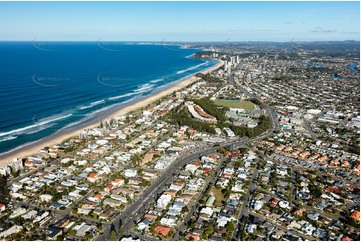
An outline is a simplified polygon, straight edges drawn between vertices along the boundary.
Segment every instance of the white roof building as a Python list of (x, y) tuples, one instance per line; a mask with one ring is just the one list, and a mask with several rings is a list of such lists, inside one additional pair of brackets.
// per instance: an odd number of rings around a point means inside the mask
[(10, 228), (0, 233), (0, 238), (5, 238), (13, 234), (18, 233), (24, 228), (21, 226), (15, 225)]
[(159, 199), (157, 201), (157, 207), (163, 209), (165, 209), (170, 202), (172, 198), (171, 195), (166, 194), (162, 194), (164, 195), (161, 195)]
[(160, 220), (160, 224), (165, 226), (174, 227), (176, 224), (176, 220), (172, 218), (163, 218)]
[(53, 196), (48, 194), (44, 194), (39, 196), (40, 200), (40, 201), (44, 202), (48, 202), (51, 201), (52, 197)]
[(187, 164), (185, 168), (185, 169), (193, 174), (195, 173), (195, 171), (199, 168), (195, 165), (191, 164)]
[(225, 227), (228, 222), (231, 221), (231, 218), (230, 218), (223, 216), (221, 218), (220, 216), (217, 220), (217, 226), (220, 227)]
[(289, 202), (285, 201), (281, 201), (277, 204), (282, 208), (288, 208), (289, 206)]
[(234, 132), (230, 129), (228, 128), (224, 128), (225, 132), (226, 132), (228, 137), (234, 137), (235, 136)]
[(137, 174), (137, 170), (135, 169), (128, 169), (124, 171), (124, 176), (127, 177), (135, 177)]
[(255, 211), (256, 211), (260, 210), (263, 206), (263, 202), (258, 200), (253, 200), (251, 204), (251, 205)]
[(38, 211), (32, 210), (28, 212), (21, 216), (25, 219), (32, 219), (36, 217), (37, 216), (37, 212)]
[(200, 214), (207, 214), (209, 217), (212, 216), (213, 212), (213, 209), (210, 207), (204, 207), (206, 208), (202, 208), (200, 212)]

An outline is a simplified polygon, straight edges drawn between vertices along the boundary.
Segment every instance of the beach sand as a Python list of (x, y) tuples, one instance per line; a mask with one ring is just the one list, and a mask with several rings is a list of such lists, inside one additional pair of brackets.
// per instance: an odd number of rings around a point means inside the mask
[[(99, 126), (100, 120), (94, 123), (89, 125), (70, 132), (60, 134), (47, 137), (39, 141), (11, 151), (7, 153), (0, 155), (0, 167), (7, 165), (8, 161), (19, 158), (24, 158), (28, 156), (36, 154), (40, 150), (47, 146), (51, 146), (55, 145), (60, 144), (65, 140), (71, 137), (78, 136), (82, 130), (97, 127)], [(123, 115), (129, 112), (145, 107), (153, 102), (170, 94), (175, 91), (179, 90), (185, 87), (199, 79), (194, 75), (189, 78), (177, 83), (162, 91), (129, 106), (120, 109), (107, 116), (102, 120), (118, 117)], [(201, 73), (205, 74), (217, 69), (223, 65), (222, 60), (220, 63), (208, 69), (201, 72)]]

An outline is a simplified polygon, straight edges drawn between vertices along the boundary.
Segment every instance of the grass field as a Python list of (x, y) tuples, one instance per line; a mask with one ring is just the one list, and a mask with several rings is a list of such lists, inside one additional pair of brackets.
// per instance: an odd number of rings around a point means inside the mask
[(222, 206), (222, 201), (225, 200), (223, 195), (220, 189), (215, 188), (217, 187), (212, 187), (210, 192), (210, 196), (211, 195), (215, 196), (216, 200), (215, 198), (214, 206)]
[(217, 105), (226, 107), (231, 108), (241, 108), (247, 110), (254, 110), (254, 104), (252, 102), (248, 101), (242, 101), (238, 102), (234, 101), (226, 101), (214, 100), (213, 102)]

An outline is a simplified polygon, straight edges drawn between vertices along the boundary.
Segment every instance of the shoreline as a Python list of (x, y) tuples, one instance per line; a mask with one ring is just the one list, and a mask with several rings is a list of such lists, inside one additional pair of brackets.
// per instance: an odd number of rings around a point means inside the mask
[(103, 116), (99, 119), (94, 120), (89, 123), (82, 125), (84, 126), (77, 127), (73, 130), (70, 130), (63, 133), (56, 133), (18, 148), (16, 148), (0, 155), (0, 167), (7, 166), (8, 162), (14, 159), (24, 158), (36, 154), (40, 150), (47, 146), (53, 146), (61, 143), (65, 140), (74, 136), (78, 136), (81, 131), (85, 129), (89, 129), (94, 128), (99, 126), (100, 121), (103, 121), (107, 119), (110, 119), (121, 116), (132, 111), (134, 111), (144, 107), (172, 93), (172, 92), (180, 90), (199, 79), (195, 76), (197, 73), (201, 73), (205, 74), (217, 69), (223, 65), (223, 61), (219, 61), (219, 63), (213, 66), (200, 72), (198, 72), (187, 78), (179, 81), (161, 91), (157, 92), (152, 95), (147, 97), (134, 103), (127, 103), (126, 106), (112, 112)]

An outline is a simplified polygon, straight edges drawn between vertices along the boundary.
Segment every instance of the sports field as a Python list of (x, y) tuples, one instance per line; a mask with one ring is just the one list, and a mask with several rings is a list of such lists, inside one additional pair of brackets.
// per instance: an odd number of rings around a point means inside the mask
[(214, 100), (213, 102), (217, 105), (226, 107), (231, 108), (241, 108), (247, 110), (254, 110), (254, 104), (252, 102), (248, 101), (239, 101), (241, 102), (235, 101), (228, 101)]

